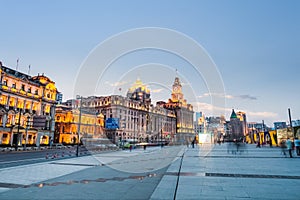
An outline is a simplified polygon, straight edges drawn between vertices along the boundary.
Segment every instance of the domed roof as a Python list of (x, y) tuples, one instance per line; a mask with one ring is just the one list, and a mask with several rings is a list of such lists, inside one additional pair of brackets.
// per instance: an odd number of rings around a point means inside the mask
[(133, 84), (131, 88), (130, 87), (128, 92), (132, 93), (139, 89), (141, 92), (146, 92), (144, 93), (150, 94), (150, 91), (145, 84), (143, 84), (141, 80), (138, 78), (134, 84)]
[(143, 84), (141, 80), (138, 78), (134, 84), (129, 89), (127, 93), (127, 97), (128, 97), (135, 100), (144, 101), (149, 101), (150, 99), (150, 91), (145, 84)]

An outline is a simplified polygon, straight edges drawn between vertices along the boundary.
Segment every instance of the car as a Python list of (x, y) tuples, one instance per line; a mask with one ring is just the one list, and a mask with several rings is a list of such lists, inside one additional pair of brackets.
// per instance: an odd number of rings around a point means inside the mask
[(66, 148), (63, 144), (59, 143), (56, 143), (52, 145), (53, 148), (58, 149), (62, 149)]

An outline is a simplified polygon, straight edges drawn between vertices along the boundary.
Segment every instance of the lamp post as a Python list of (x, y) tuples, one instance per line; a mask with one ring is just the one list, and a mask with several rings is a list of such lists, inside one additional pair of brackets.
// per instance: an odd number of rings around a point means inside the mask
[(27, 120), (26, 131), (26, 138), (24, 147), (26, 148), (28, 141), (28, 135), (29, 121), (30, 123), (29, 119), (30, 121), (30, 116), (27, 116)]
[(139, 124), (138, 119), (138, 115), (136, 116), (133, 117), (134, 123), (134, 145), (136, 145), (136, 135), (137, 137), (136, 130), (136, 125), (138, 129), (138, 122)]
[(17, 131), (17, 138), (15, 144), (15, 150), (18, 150), (19, 143), (21, 139), (20, 128), (21, 116), (22, 112), (20, 107), (19, 112), (18, 124)]
[(82, 112), (81, 114), (82, 108), (82, 96), (80, 96), (80, 100), (79, 111), (79, 120), (77, 134), (78, 132), (78, 139), (76, 153), (77, 158), (79, 156), (79, 152), (80, 138), (80, 132), (81, 120), (81, 116)]

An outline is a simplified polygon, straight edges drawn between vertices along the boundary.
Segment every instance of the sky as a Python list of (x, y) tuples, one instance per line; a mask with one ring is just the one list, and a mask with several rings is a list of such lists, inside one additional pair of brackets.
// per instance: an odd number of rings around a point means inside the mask
[[(264, 122), (271, 127), (275, 121), (288, 121), (288, 108), (291, 109), (292, 119), (300, 119), (300, 78), (300, 1), (258, 0), (217, 0), (161, 1), (157, 0), (145, 1), (88, 0), (84, 1), (74, 0), (23, 0), (0, 0), (1, 15), (0, 20), (0, 59), (4, 66), (16, 69), (18, 60), (18, 70), (33, 76), (39, 73), (43, 73), (55, 82), (59, 91), (63, 93), (63, 100), (71, 99), (76, 95), (74, 89), (81, 75), (88, 70), (92, 72), (82, 84), (90, 93), (81, 92), (83, 96), (94, 95), (100, 96), (118, 94), (125, 96), (129, 87), (139, 78), (151, 89), (152, 104), (160, 100), (167, 101), (171, 96), (171, 89), (175, 76), (180, 77), (186, 101), (194, 106), (194, 111), (201, 111), (207, 116), (224, 114), (228, 120), (232, 109), (246, 112), (248, 122)], [(101, 74), (104, 66), (98, 66), (104, 56), (112, 55), (123, 47), (138, 43), (139, 35), (130, 40), (123, 39), (118, 43), (103, 49), (105, 53), (99, 54), (100, 50), (113, 39), (118, 40), (122, 35), (149, 27), (169, 31), (188, 41), (192, 41), (201, 47), (203, 55), (173, 37), (166, 37), (168, 48), (182, 48), (182, 54), (176, 54), (168, 49), (152, 48), (142, 48), (122, 54), (105, 65), (105, 71)], [(195, 68), (190, 59), (211, 59), (207, 66), (204, 61)], [(155, 43), (160, 36), (155, 32), (144, 39)], [(214, 99), (222, 96), (225, 102), (224, 106), (214, 104)], [(224, 89), (224, 93), (214, 92), (213, 87)], [(202, 70), (208, 69), (214, 76), (207, 76)], [(89, 77), (94, 77), (98, 80), (90, 81)], [(191, 57), (187, 60), (183, 54)], [(89, 68), (89, 64), (95, 68)]]

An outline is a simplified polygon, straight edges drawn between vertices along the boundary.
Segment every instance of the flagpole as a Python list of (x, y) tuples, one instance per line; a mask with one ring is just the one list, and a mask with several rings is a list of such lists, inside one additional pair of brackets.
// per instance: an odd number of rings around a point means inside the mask
[(18, 70), (18, 69), (19, 57), (17, 60), (16, 70)]

